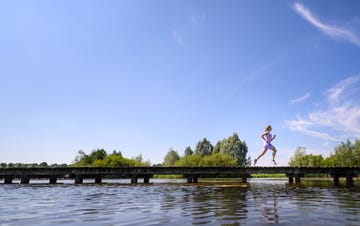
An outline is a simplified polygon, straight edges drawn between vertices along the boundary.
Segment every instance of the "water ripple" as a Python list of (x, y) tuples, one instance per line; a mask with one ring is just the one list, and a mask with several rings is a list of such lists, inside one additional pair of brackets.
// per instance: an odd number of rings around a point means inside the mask
[(289, 185), (285, 180), (263, 180), (257, 179), (247, 184), (231, 183), (201, 183), (197, 184), (175, 183), (157, 183), (146, 185), (103, 184), (99, 185), (89, 184), (78, 185), (68, 184), (47, 185), (43, 184), (27, 185), (8, 185), (0, 184), (0, 225), (107, 225), (201, 225), (283, 224), (300, 225), (360, 225), (360, 188), (333, 187), (330, 182), (324, 185), (302, 183), (298, 185)]

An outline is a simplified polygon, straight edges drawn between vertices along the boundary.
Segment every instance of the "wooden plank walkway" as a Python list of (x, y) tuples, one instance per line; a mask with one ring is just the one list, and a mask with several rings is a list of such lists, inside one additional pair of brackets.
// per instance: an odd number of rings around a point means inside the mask
[(22, 184), (30, 183), (30, 179), (49, 179), (49, 183), (53, 184), (57, 183), (57, 179), (74, 179), (76, 184), (83, 183), (83, 179), (94, 179), (96, 183), (101, 183), (102, 179), (107, 178), (129, 178), (132, 183), (137, 183), (139, 178), (143, 178), (145, 183), (149, 183), (150, 179), (157, 175), (182, 175), (190, 183), (194, 183), (198, 182), (198, 178), (207, 177), (234, 177), (241, 178), (244, 183), (253, 174), (283, 174), (289, 178), (289, 182), (298, 182), (306, 175), (328, 175), (333, 177), (334, 183), (339, 184), (339, 177), (344, 177), (349, 185), (353, 185), (353, 178), (358, 176), (360, 171), (360, 167), (30, 167), (28, 168), (0, 168), (0, 179), (3, 179), (3, 184), (11, 184), (14, 179), (19, 179)]

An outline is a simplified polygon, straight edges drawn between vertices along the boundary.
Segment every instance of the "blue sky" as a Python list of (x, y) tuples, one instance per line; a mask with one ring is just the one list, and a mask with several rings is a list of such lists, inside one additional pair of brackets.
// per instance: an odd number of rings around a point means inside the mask
[[(277, 159), (280, 165), (286, 165), (298, 146), (306, 147), (308, 153), (321, 154), (326, 158), (341, 141), (360, 139), (360, 2), (336, 0), (330, 1), (297, 1), (173, 0), (69, 1), (34, 1), (0, 0), (0, 142), (1, 162), (25, 162), (72, 163), (79, 149), (88, 153), (97, 148), (103, 148), (110, 153), (114, 150), (121, 151), (125, 157), (131, 158), (142, 154), (143, 158), (154, 164), (162, 162), (170, 147), (182, 154), (187, 145), (195, 149), (197, 142), (205, 137), (214, 145), (219, 141), (230, 136), (235, 132), (248, 144), (250, 158), (254, 159), (261, 151), (263, 143), (260, 136), (266, 124), (271, 124), (277, 137), (273, 142), (278, 150)], [(258, 165), (270, 165), (271, 153), (267, 154), (259, 160)]]

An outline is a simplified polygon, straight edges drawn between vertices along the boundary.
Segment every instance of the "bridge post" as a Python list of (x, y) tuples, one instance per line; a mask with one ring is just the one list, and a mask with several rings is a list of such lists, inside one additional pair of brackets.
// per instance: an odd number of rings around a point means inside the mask
[(75, 180), (75, 184), (82, 184), (83, 183), (83, 179), (82, 175), (76, 175)]
[(334, 185), (339, 185), (340, 183), (339, 176), (337, 175), (333, 175), (333, 179)]
[(198, 181), (198, 179), (199, 175), (189, 174), (183, 174), (183, 178), (187, 178), (187, 183), (197, 183)]
[(198, 181), (199, 175), (184, 175), (182, 176), (187, 178), (187, 183), (198, 183)]
[(353, 175), (348, 174), (347, 176), (346, 174), (346, 178), (347, 186), (353, 186)]
[(144, 184), (149, 184), (150, 180), (150, 177), (144, 177)]
[(56, 184), (57, 182), (57, 178), (55, 177), (50, 177), (49, 179), (49, 183), (52, 184)]
[(131, 184), (136, 184), (137, 183), (137, 179), (139, 179), (135, 176), (131, 176)]
[(196, 177), (188, 177), (187, 180), (188, 183), (198, 183), (198, 178)]
[(289, 183), (293, 183), (294, 181), (292, 176), (290, 177), (289, 175), (288, 179)]
[(353, 177), (354, 177), (358, 176), (353, 172), (351, 170), (350, 172), (348, 171), (346, 172), (338, 170), (339, 171), (333, 172), (330, 174), (333, 178), (334, 182), (334, 185), (338, 185), (340, 184), (339, 179), (339, 177), (345, 177), (346, 179), (347, 186), (353, 186)]
[(95, 179), (95, 183), (98, 184), (100, 184), (102, 182), (102, 178), (100, 177), (96, 177)]
[(289, 182), (289, 183), (293, 183), (294, 182), (293, 178), (295, 177), (295, 181), (296, 183), (300, 183), (301, 181), (301, 177), (304, 177), (304, 173), (286, 173), (287, 178), (288, 176)]
[(243, 183), (247, 182), (247, 178), (251, 177), (250, 176), (250, 174), (243, 174), (245, 175), (241, 175), (242, 182), (245, 182)]
[(29, 184), (30, 180), (31, 179), (27, 176), (26, 175), (22, 175), (20, 179), (20, 183), (23, 184)]
[(12, 184), (13, 177), (5, 177), (4, 180), (4, 184)]

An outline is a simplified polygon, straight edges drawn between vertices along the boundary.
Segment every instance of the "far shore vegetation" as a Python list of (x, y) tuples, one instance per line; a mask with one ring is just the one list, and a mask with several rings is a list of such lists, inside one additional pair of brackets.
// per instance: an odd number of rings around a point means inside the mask
[[(214, 147), (205, 137), (197, 143), (194, 151), (189, 145), (184, 151), (181, 156), (176, 149), (170, 148), (164, 158), (163, 163), (154, 165), (148, 160), (144, 160), (141, 154), (135, 157), (129, 158), (124, 157), (121, 152), (115, 150), (108, 154), (104, 149), (95, 149), (88, 154), (81, 150), (77, 154), (72, 164), (47, 164), (46, 162), (36, 163), (0, 163), (0, 168), (27, 167), (124, 167), (147, 166), (170, 167), (182, 166), (185, 167), (242, 167), (251, 165), (251, 159), (248, 155), (248, 148), (246, 142), (241, 140), (235, 132), (227, 138), (218, 141)], [(360, 140), (357, 139), (353, 142), (346, 140), (334, 148), (329, 157), (324, 158), (322, 155), (307, 153), (306, 147), (301, 146), (297, 147), (288, 163), (290, 167), (360, 167)], [(252, 175), (252, 177), (283, 177), (280, 175)], [(165, 178), (178, 178), (177, 175), (169, 175)], [(157, 175), (158, 178), (163, 178), (163, 175)]]
[(294, 155), (290, 159), (289, 166), (294, 167), (360, 167), (360, 140), (356, 139), (353, 144), (349, 139), (345, 142), (341, 142), (338, 146), (335, 147), (333, 152), (331, 153), (329, 157), (325, 158), (321, 155), (308, 154), (305, 147), (298, 147), (295, 151)]

